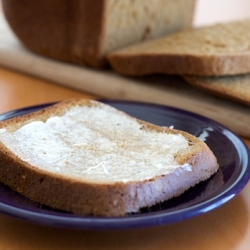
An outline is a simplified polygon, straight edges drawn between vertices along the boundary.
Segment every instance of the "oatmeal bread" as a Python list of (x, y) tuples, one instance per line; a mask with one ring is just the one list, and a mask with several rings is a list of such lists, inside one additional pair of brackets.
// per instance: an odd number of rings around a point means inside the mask
[(190, 26), (192, 23), (195, 4), (196, 0), (149, 0), (145, 1), (141, 0), (80, 0), (25, 0), (21, 1), (11, 0), (2, 0), (4, 13), (11, 28), (23, 44), (29, 49), (39, 54), (59, 60), (84, 65), (88, 65), (94, 67), (102, 67), (106, 64), (104, 55), (109, 51), (134, 43), (168, 34)]
[(250, 74), (241, 74), (243, 75), (225, 76), (216, 77), (202, 76), (183, 76), (183, 77), (187, 82), (193, 86), (216, 95), (236, 101), (247, 105), (250, 105)]
[(110, 106), (97, 101), (81, 99), (70, 99), (48, 107), (39, 111), (0, 122), (0, 181), (9, 187), (32, 200), (45, 204), (51, 207), (79, 214), (88, 214), (102, 216), (122, 216), (126, 214), (139, 212), (141, 208), (148, 207), (181, 194), (186, 190), (200, 182), (207, 179), (217, 171), (219, 166), (213, 153), (203, 141), (185, 132), (166, 127), (157, 126), (134, 118)]
[(112, 52), (108, 54), (108, 59), (113, 69), (121, 74), (134, 76), (145, 75), (155, 73), (187, 75), (216, 76), (241, 74), (250, 72), (250, 20), (244, 18), (244, 20), (225, 23), (199, 28), (193, 28), (184, 30), (171, 35), (135, 44)]

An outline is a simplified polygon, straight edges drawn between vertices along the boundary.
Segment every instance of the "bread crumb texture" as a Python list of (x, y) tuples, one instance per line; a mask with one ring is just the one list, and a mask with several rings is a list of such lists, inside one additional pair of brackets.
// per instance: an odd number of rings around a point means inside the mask
[(89, 180), (117, 182), (136, 181), (148, 180), (154, 176), (163, 175), (173, 171), (180, 166), (173, 157), (180, 151), (187, 150), (189, 146), (186, 138), (180, 134), (171, 134), (143, 129), (143, 125), (127, 116), (123, 116), (111, 107), (102, 105), (101, 107), (97, 106), (92, 107), (86, 106), (75, 106), (70, 108), (61, 116), (53, 116), (44, 121), (33, 121), (10, 133), (4, 129), (0, 130), (0, 140), (7, 146), (10, 151), (14, 152), (18, 157), (34, 166), (47, 171), (56, 172), (66, 176), (72, 176)]
[(174, 0), (176, 1), (168, 0), (160, 0), (148, 1), (134, 0), (119, 1), (115, 0), (106, 1), (106, 13), (108, 13), (106, 16), (105, 29), (106, 33), (104, 35), (103, 51), (107, 52), (130, 44), (154, 38), (177, 31), (190, 26), (193, 18), (193, 13), (195, 4), (195, 0)]
[(199, 55), (206, 54), (216, 54), (244, 53), (250, 51), (250, 34), (246, 31), (250, 29), (250, 20), (240, 21), (220, 24), (199, 28), (187, 29), (168, 36), (145, 42), (140, 44), (136, 44), (126, 48), (116, 53), (123, 54), (131, 54), (143, 52), (148, 54), (155, 53), (163, 54), (166, 53), (172, 53), (193, 54)]

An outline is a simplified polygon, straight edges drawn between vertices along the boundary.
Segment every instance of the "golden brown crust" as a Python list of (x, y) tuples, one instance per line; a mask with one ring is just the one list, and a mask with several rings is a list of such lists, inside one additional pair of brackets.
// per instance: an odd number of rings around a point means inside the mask
[(56, 1), (44, 0), (39, 0), (35, 1), (25, 0), (21, 2), (13, 0), (3, 1), (3, 8), (5, 16), (10, 26), (20, 40), (27, 48), (36, 53), (59, 60), (84, 65), (92, 65), (96, 67), (102, 67), (104, 64), (104, 60), (100, 58), (100, 44), (103, 34), (103, 17), (106, 0), (100, 0), (93, 2), (88, 0), (84, 1), (78, 0), (73, 1), (67, 0)]
[(119, 51), (111, 53), (112, 54), (108, 55), (108, 59), (114, 71), (118, 72), (119, 74), (133, 76), (140, 76), (152, 74), (156, 73), (169, 74), (187, 75), (208, 76), (212, 76), (231, 75), (247, 73), (250, 71), (250, 53), (241, 54), (235, 55), (217, 55), (209, 56), (204, 55), (200, 56), (180, 54), (178, 55), (166, 54), (165, 55), (163, 51), (162, 54), (157, 54), (140, 53), (133, 55), (119, 54)]
[[(138, 121), (146, 127), (143, 128), (149, 130), (164, 131), (167, 133), (182, 133), (190, 142), (190, 150), (176, 155), (176, 159), (179, 164), (189, 163), (192, 167), (192, 171), (185, 172), (185, 174), (178, 174), (175, 172), (161, 176), (152, 176), (152, 179), (145, 181), (107, 183), (84, 180), (86, 181), (71, 177), (66, 177), (60, 174), (51, 173), (37, 168), (18, 158), (15, 154), (11, 152), (0, 142), (0, 181), (9, 186), (14, 190), (31, 199), (55, 208), (60, 209), (79, 214), (89, 214), (105, 216), (121, 216), (131, 212), (138, 212), (140, 208), (147, 206), (151, 206), (157, 203), (179, 195), (192, 186), (203, 180), (208, 178), (217, 171), (218, 165), (215, 157), (206, 144), (195, 137), (184, 132), (158, 126), (141, 121)], [(18, 129), (21, 125), (34, 120), (46, 120), (49, 116), (62, 115), (71, 105), (99, 105), (99, 102), (83, 99), (70, 99), (34, 113), (14, 118), (0, 123), (0, 128), (5, 128), (10, 131)]]

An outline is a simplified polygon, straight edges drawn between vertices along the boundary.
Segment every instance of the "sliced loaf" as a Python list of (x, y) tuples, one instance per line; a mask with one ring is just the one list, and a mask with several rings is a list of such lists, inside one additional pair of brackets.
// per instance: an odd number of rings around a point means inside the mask
[(0, 181), (26, 197), (54, 208), (60, 209), (79, 214), (88, 214), (106, 216), (122, 216), (128, 213), (137, 212), (143, 207), (148, 207), (181, 194), (186, 190), (214, 174), (218, 169), (217, 161), (213, 153), (203, 141), (185, 132), (165, 127), (161, 127), (136, 119), (114, 108), (96, 101), (81, 99), (71, 99), (46, 108), (37, 112), (0, 122)]
[(242, 20), (240, 21), (230, 22), (206, 27), (189, 29), (167, 36), (129, 46), (113, 52), (109, 53), (108, 60), (115, 71), (125, 75), (143, 75), (155, 73), (174, 74), (178, 74), (182, 75), (186, 74), (207, 76), (208, 75), (216, 76), (241, 74), (250, 72), (250, 20)]
[(22, 43), (29, 49), (39, 54), (60, 60), (83, 65), (89, 65), (95, 67), (101, 67), (105, 65), (105, 54), (110, 51), (127, 45), (133, 43), (161, 36), (188, 27), (192, 24), (194, 10), (196, 0), (104, 0), (35, 0), (25, 0), (21, 1), (11, 0), (3, 0), (3, 9), (7, 20), (13, 30)]

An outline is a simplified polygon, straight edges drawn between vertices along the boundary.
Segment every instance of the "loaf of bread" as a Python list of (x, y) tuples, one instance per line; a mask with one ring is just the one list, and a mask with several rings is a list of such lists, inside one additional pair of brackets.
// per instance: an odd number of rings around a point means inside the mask
[(171, 35), (156, 39), (135, 44), (109, 53), (108, 60), (115, 71), (125, 75), (145, 75), (155, 73), (187, 75), (216, 76), (242, 74), (250, 72), (250, 20), (241, 20), (199, 28), (187, 29)]
[(250, 105), (250, 73), (248, 74), (237, 75), (231, 76), (219, 76), (215, 77), (211, 76), (212, 77), (206, 76), (183, 76), (184, 79), (190, 84), (195, 87), (211, 93), (219, 96), (225, 98), (239, 102), (243, 104)]
[(0, 181), (9, 187), (32, 200), (45, 204), (51, 207), (79, 214), (87, 214), (105, 216), (122, 216), (126, 214), (139, 212), (141, 208), (151, 206), (181, 194), (186, 190), (200, 182), (207, 179), (217, 171), (219, 167), (215, 156), (206, 144), (196, 137), (185, 132), (166, 127), (160, 127), (132, 117), (108, 105), (93, 100), (77, 99), (70, 99), (48, 107), (42, 110), (0, 122)]
[(104, 0), (35, 0), (25, 0), (21, 1), (11, 0), (2, 0), (4, 13), (10, 26), (19, 39), (28, 49), (45, 56), (68, 62), (95, 67), (102, 67), (106, 64), (104, 55), (110, 51), (130, 44), (157, 37), (189, 27), (192, 23), (195, 4), (196, 0)]

